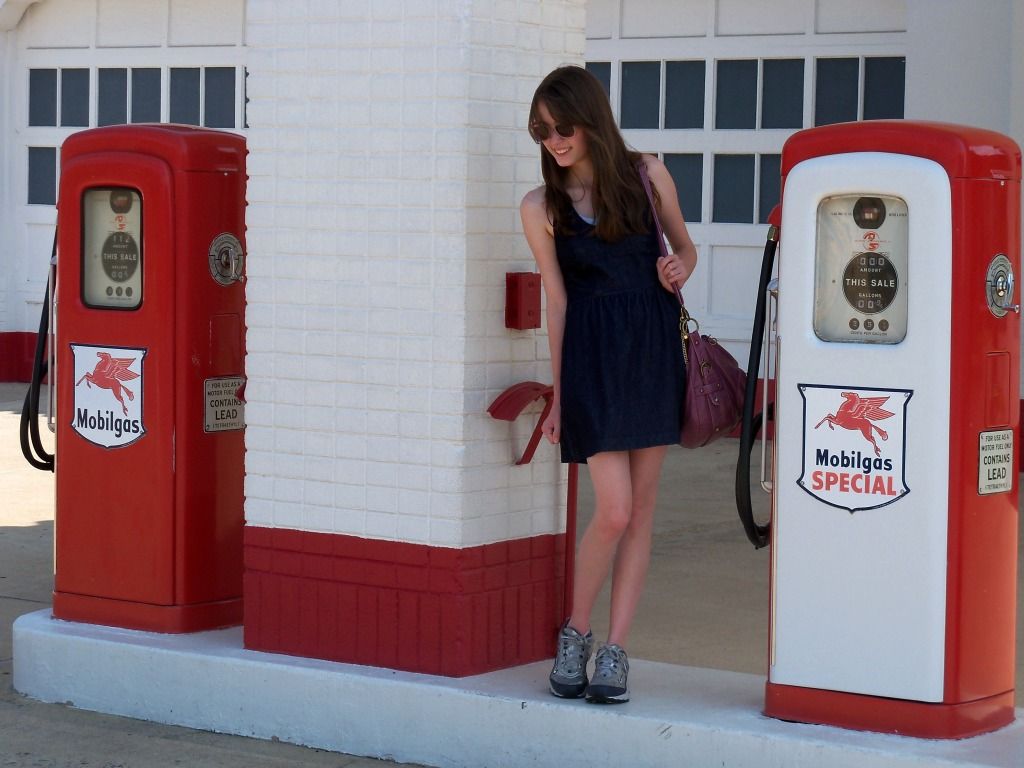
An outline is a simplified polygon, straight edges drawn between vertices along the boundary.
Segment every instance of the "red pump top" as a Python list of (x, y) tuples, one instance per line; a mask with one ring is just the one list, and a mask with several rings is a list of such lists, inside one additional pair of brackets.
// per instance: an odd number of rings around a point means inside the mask
[(162, 158), (180, 171), (236, 171), (243, 167), (246, 150), (244, 137), (233, 133), (177, 124), (132, 124), (134, 125), (109, 126), (76, 132), (66, 139), (62, 147), (62, 162), (66, 163), (69, 158), (97, 152), (124, 151), (135, 152)]
[(903, 120), (879, 120), (842, 123), (803, 130), (790, 137), (783, 148), (781, 170), (784, 177), (800, 162), (814, 157), (855, 152), (884, 152), (921, 157), (935, 161), (945, 168), (950, 178), (994, 179), (1019, 181), (1021, 177), (1021, 150), (1012, 139), (994, 131), (945, 123)]

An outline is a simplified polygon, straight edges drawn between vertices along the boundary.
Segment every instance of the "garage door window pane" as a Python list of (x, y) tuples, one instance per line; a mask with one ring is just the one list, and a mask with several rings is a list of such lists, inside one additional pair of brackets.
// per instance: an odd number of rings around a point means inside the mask
[(665, 154), (664, 161), (666, 166), (669, 171), (676, 186), (679, 203), (685, 220), (694, 223), (701, 222), (702, 216), (703, 155), (699, 154)]
[(204, 125), (215, 128), (235, 128), (235, 69), (230, 67), (211, 67), (204, 70), (205, 81), (204, 100)]
[(788, 59), (786, 60), (764, 60), (763, 65), (763, 73), (761, 127), (769, 129), (774, 128), (802, 128), (803, 119), (804, 60), (800, 59)]
[(28, 204), (52, 205), (56, 204), (56, 148), (50, 147), (28, 147), (28, 191), (27, 200)]
[(131, 119), (133, 123), (160, 122), (161, 76), (161, 70), (157, 68), (132, 69), (131, 75), (132, 93)]
[(657, 129), (659, 125), (661, 84), (660, 80), (661, 62), (623, 62), (622, 67), (621, 100), (621, 127), (625, 129), (632, 128), (652, 128)]
[(855, 58), (829, 58), (816, 60), (815, 113), (815, 126), (857, 120), (858, 114), (858, 82), (859, 60)]
[(700, 129), (704, 127), (705, 61), (671, 61), (666, 63), (666, 90), (665, 129)]
[(604, 88), (606, 95), (610, 95), (611, 66), (611, 62), (586, 62), (585, 66), (586, 70), (592, 74), (600, 81)]
[(31, 69), (29, 73), (29, 126), (57, 126), (57, 69)]
[(713, 198), (713, 222), (718, 223), (752, 223), (754, 210), (754, 155), (714, 155)]
[(61, 102), (60, 122), (61, 126), (76, 127), (85, 127), (89, 125), (89, 69), (61, 69)]
[(717, 63), (716, 111), (715, 129), (755, 129), (757, 86), (757, 60), (724, 60)]
[(170, 73), (170, 122), (182, 124), (195, 125), (200, 125), (200, 68), (171, 68)]
[(127, 123), (127, 69), (98, 69), (98, 107), (97, 122), (99, 126), (122, 124)]
[(765, 224), (771, 211), (779, 202), (780, 190), (780, 179), (781, 155), (776, 154), (766, 155), (760, 155), (759, 201), (758, 206), (759, 214), (758, 221)]
[(864, 120), (879, 119), (902, 119), (904, 115), (905, 69), (905, 58), (885, 57), (865, 58), (864, 107)]

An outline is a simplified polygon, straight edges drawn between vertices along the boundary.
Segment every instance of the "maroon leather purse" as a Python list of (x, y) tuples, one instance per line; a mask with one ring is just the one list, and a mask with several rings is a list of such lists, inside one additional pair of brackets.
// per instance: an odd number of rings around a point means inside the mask
[[(731, 432), (741, 420), (747, 377), (732, 355), (719, 344), (716, 339), (699, 333), (699, 323), (686, 311), (681, 288), (677, 287), (676, 293), (680, 306), (679, 327), (684, 359), (687, 369), (686, 386), (679, 443), (686, 448), (702, 447)], [(641, 163), (638, 169), (649, 200), (657, 232), (660, 251), (665, 257), (668, 253), (663, 232), (645, 165)]]

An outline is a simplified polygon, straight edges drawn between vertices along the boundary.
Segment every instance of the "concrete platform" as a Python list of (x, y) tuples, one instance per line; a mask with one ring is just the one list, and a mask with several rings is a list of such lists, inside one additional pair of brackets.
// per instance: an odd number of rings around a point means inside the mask
[(763, 680), (760, 676), (636, 660), (631, 667), (631, 687), (644, 693), (625, 706), (598, 706), (554, 699), (546, 692), (546, 662), (469, 678), (451, 679), (246, 651), (238, 628), (187, 635), (162, 635), (53, 620), (48, 609), (21, 616), (14, 624), (14, 688), (34, 698), (111, 714), (299, 744), (354, 754), (442, 767), (527, 766), (716, 766), (754, 768), (863, 768), (898, 766), (981, 766), (1017, 768), (1024, 764), (1024, 709), (1014, 724), (995, 733), (960, 741), (928, 741), (775, 721), (760, 714)]

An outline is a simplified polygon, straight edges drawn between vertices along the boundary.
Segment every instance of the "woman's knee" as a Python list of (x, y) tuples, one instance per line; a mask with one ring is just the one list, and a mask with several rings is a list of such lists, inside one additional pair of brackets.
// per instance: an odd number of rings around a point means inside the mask
[(600, 505), (595, 511), (593, 523), (604, 537), (615, 539), (620, 538), (630, 526), (632, 518), (632, 507), (630, 503), (625, 501)]

